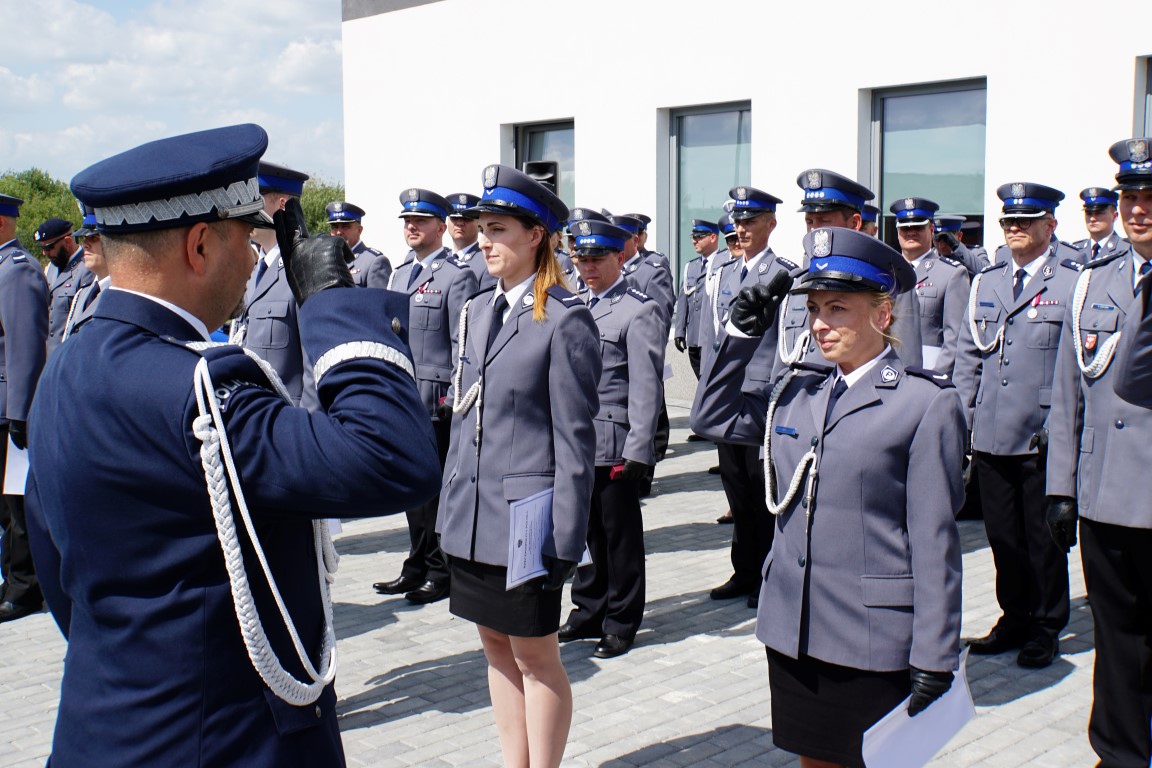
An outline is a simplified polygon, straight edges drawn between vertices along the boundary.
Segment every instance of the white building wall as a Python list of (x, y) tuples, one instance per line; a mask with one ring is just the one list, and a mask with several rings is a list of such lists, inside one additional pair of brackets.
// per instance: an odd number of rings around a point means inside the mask
[[(512, 124), (575, 119), (576, 204), (648, 212), (654, 216), (650, 246), (668, 248), (667, 185), (668, 109), (705, 104), (750, 101), (752, 105), (752, 175), (746, 182), (785, 199), (772, 243), (780, 255), (796, 255), (804, 229), (795, 177), (807, 167), (826, 167), (869, 183), (868, 137), (872, 89), (987, 77), (986, 214), (993, 219), (1000, 209), (994, 188), (1008, 181), (1034, 181), (1063, 189), (1069, 198), (1058, 211), (1062, 239), (1084, 237), (1077, 192), (1086, 186), (1112, 183), (1116, 168), (1106, 153), (1111, 142), (1134, 135), (1136, 86), (1145, 87), (1136, 59), (1152, 55), (1152, 38), (1137, 20), (1125, 21), (1122, 9), (1070, 0), (1023, 4), (976, 0), (960, 4), (925, 3), (884, 14), (890, 6), (835, 0), (720, 3), (685, 0), (446, 0), (343, 23), (346, 183), (348, 199), (366, 208), (365, 239), (398, 261), (407, 250), (400, 235), (398, 194), (412, 185), (447, 193), (480, 190), (480, 173), (488, 163), (513, 161)], [(989, 246), (1001, 242), (993, 225), (985, 236)]]

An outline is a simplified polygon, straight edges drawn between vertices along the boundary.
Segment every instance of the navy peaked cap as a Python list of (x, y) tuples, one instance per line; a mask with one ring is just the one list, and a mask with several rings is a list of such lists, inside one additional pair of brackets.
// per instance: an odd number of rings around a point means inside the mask
[(877, 222), (880, 212), (879, 208), (871, 204), (866, 204), (862, 206), (861, 214), (862, 220), (866, 222)]
[(725, 213), (718, 221), (718, 226), (725, 237), (731, 236), (735, 236), (735, 226), (733, 223), (729, 214)]
[(408, 216), (434, 217), (446, 220), (453, 210), (452, 206), (445, 198), (438, 194), (425, 189), (417, 188), (408, 188), (398, 196), (403, 209), (398, 217), (402, 218)]
[(264, 205), (257, 179), (259, 161), (268, 144), (267, 134), (259, 125), (243, 124), (181, 135), (149, 142), (101, 161), (81, 171), (71, 180), (71, 189), (77, 199), (93, 208), (100, 232), (123, 233), (182, 227), (195, 223), (237, 219), (259, 226), (271, 227), (271, 220), (263, 211)]
[(917, 283), (915, 270), (898, 251), (868, 234), (847, 228), (832, 227), (815, 229), (805, 235), (803, 242), (810, 268), (791, 293), (804, 293), (815, 290), (842, 291), (848, 292), (867, 291), (895, 294), (910, 290)]
[(692, 219), (692, 232), (715, 233), (719, 234), (719, 226), (715, 222), (699, 219)]
[(359, 221), (366, 215), (366, 212), (360, 207), (344, 201), (335, 201), (328, 204), (325, 209), (329, 223)]
[(15, 218), (19, 218), (19, 207), (24, 203), (24, 199), (4, 194), (0, 194), (0, 215)]
[(79, 203), (83, 215), (81, 227), (75, 231), (75, 235), (81, 237), (85, 237), (93, 235), (97, 233), (97, 222), (94, 209), (86, 204)]
[(571, 210), (567, 219), (570, 227), (573, 222), (585, 220), (608, 222), (608, 217), (594, 210), (586, 208), (576, 208)]
[(302, 195), (305, 182), (309, 179), (309, 174), (261, 159), (258, 174), (261, 193), (272, 192), (287, 194), (298, 197)]
[(962, 228), (965, 221), (966, 217), (959, 215), (939, 215), (935, 217), (935, 232), (959, 232)]
[(1053, 213), (1059, 204), (1064, 198), (1064, 193), (1056, 189), (1040, 184), (1024, 182), (1016, 182), (1002, 185), (997, 189), (997, 195), (1003, 202), (1002, 213), (1006, 214), (1039, 216), (1049, 213)]
[(921, 226), (932, 222), (934, 215), (939, 209), (939, 205), (933, 201), (924, 198), (912, 197), (905, 197), (897, 200), (890, 205), (889, 210), (896, 216), (896, 226)]
[(815, 212), (841, 208), (849, 208), (858, 212), (862, 211), (864, 204), (874, 198), (874, 194), (866, 187), (840, 174), (819, 168), (803, 171), (797, 178), (797, 184), (805, 193), (799, 212)]
[(627, 231), (632, 235), (636, 235), (644, 229), (643, 222), (629, 215), (609, 215), (609, 222)]
[(485, 168), (482, 175), (484, 192), (476, 206), (468, 210), (468, 215), (476, 217), (480, 213), (490, 213), (525, 217), (542, 225), (551, 233), (560, 230), (568, 219), (569, 210), (565, 203), (553, 192), (526, 174), (513, 167), (493, 164)]
[(33, 234), (33, 239), (38, 243), (48, 242), (67, 235), (73, 234), (74, 229), (72, 222), (59, 218), (50, 218), (42, 223)]
[(1080, 191), (1080, 197), (1084, 202), (1084, 210), (1104, 208), (1109, 206), (1114, 207), (1118, 206), (1118, 197), (1117, 193), (1106, 187), (1090, 187)]
[(573, 239), (572, 243), (573, 253), (595, 255), (622, 251), (627, 240), (631, 239), (631, 233), (609, 222), (587, 219), (570, 222), (570, 234)]
[(766, 212), (775, 212), (777, 206), (782, 200), (764, 191), (748, 186), (738, 186), (730, 189), (728, 194), (731, 199), (732, 207), (730, 213), (731, 218), (737, 221), (752, 218)]
[(465, 211), (477, 205), (480, 201), (480, 197), (476, 195), (468, 193), (452, 193), (446, 197), (452, 209), (450, 216), (463, 216)]
[(1119, 170), (1115, 177), (1117, 182), (1116, 190), (1152, 189), (1152, 137), (1139, 137), (1118, 141), (1108, 151), (1112, 159), (1119, 164)]
[(645, 214), (639, 213), (627, 213), (626, 215), (640, 221), (642, 225), (641, 229), (645, 230), (652, 220), (651, 217)]

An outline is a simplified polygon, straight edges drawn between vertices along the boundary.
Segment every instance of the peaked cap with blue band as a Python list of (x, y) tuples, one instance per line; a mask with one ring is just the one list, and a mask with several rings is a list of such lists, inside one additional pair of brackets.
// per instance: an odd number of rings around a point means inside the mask
[(873, 199), (875, 195), (866, 187), (840, 174), (819, 168), (805, 170), (797, 176), (797, 184), (805, 193), (799, 212), (816, 212), (842, 208), (849, 208), (857, 212), (861, 212), (865, 203)]
[(896, 216), (896, 227), (922, 226), (931, 223), (935, 214), (939, 209), (939, 205), (933, 201), (924, 198), (908, 197), (897, 200), (890, 205), (889, 210)]
[(449, 216), (458, 217), (465, 216), (464, 212), (480, 203), (480, 197), (476, 195), (468, 193), (452, 193), (446, 197), (452, 209)]
[(264, 203), (257, 178), (260, 159), (267, 146), (268, 138), (264, 130), (256, 124), (243, 124), (181, 135), (149, 142), (101, 161), (79, 172), (71, 181), (71, 190), (77, 199), (93, 208), (100, 232), (112, 234), (148, 231), (189, 226), (195, 223), (237, 219), (257, 226), (271, 227), (271, 220), (263, 211)]
[(570, 211), (567, 221), (570, 228), (572, 223), (583, 220), (597, 221), (610, 223), (608, 217), (594, 210), (586, 208), (575, 208)]
[(718, 221), (718, 226), (725, 237), (735, 236), (735, 226), (729, 214), (725, 213)]
[(568, 219), (569, 210), (565, 203), (554, 193), (529, 176), (514, 168), (502, 165), (491, 165), (485, 168), (482, 176), (484, 192), (476, 206), (468, 210), (467, 215), (475, 217), (482, 213), (489, 213), (525, 217), (542, 225), (551, 233), (560, 230)]
[(763, 213), (776, 211), (776, 206), (784, 201), (764, 191), (748, 186), (738, 186), (730, 189), (728, 194), (731, 199), (732, 206), (730, 214), (731, 219), (735, 221), (753, 218)]
[(1083, 210), (1095, 210), (1105, 208), (1110, 206), (1115, 208), (1118, 204), (1118, 195), (1109, 188), (1101, 187), (1090, 187), (1080, 191), (1080, 198), (1084, 201)]
[(367, 213), (360, 207), (345, 201), (335, 201), (329, 203), (325, 209), (327, 215), (327, 219), (330, 224), (342, 222), (360, 222)]
[(642, 213), (628, 213), (623, 215), (625, 215), (638, 220), (641, 222), (641, 231), (644, 231), (652, 221), (651, 217)]
[(4, 194), (0, 194), (0, 216), (6, 216), (14, 218), (19, 218), (19, 207), (24, 203), (24, 199)]
[(1109, 150), (1110, 157), (1119, 164), (1119, 171), (1116, 175), (1116, 190), (1139, 190), (1152, 188), (1152, 137), (1137, 137), (1116, 142)]
[(899, 252), (869, 234), (841, 227), (815, 229), (805, 235), (803, 243), (809, 262), (808, 272), (802, 276), (792, 293), (805, 293), (816, 290), (851, 292), (868, 291), (895, 294), (909, 291), (916, 285), (916, 271)]
[(616, 226), (627, 231), (632, 235), (637, 235), (644, 229), (643, 222), (629, 215), (610, 215), (609, 221)]
[(633, 237), (631, 233), (608, 222), (588, 219), (571, 222), (572, 249), (574, 254), (587, 255), (606, 255), (623, 250), (627, 241)]
[(867, 222), (877, 222), (880, 212), (879, 208), (870, 204), (862, 205), (861, 214), (862, 221)]
[(935, 217), (935, 230), (937, 233), (942, 232), (960, 232), (966, 219), (966, 216), (956, 215), (939, 215)]
[(1064, 198), (1064, 193), (1056, 189), (1041, 184), (1022, 182), (1001, 185), (997, 190), (997, 196), (1003, 201), (1002, 214), (1009, 216), (1014, 215), (1037, 216), (1054, 213), (1055, 209)]
[(302, 195), (305, 182), (309, 179), (308, 174), (277, 164), (262, 160), (259, 164), (258, 175), (261, 193), (272, 192), (286, 194), (298, 197)]
[(445, 221), (453, 211), (453, 207), (445, 198), (438, 194), (425, 189), (415, 188), (408, 188), (398, 196), (403, 209), (397, 218), (403, 218), (407, 216), (435, 217)]
[(700, 219), (693, 219), (691, 230), (694, 233), (709, 233), (718, 234), (720, 230), (717, 223)]
[(97, 222), (94, 209), (91, 206), (78, 202), (79, 206), (83, 216), (81, 226), (74, 234), (78, 237), (88, 237), (97, 234)]
[(33, 234), (33, 239), (38, 243), (50, 242), (66, 235), (74, 234), (74, 230), (72, 222), (59, 218), (50, 218), (42, 223)]

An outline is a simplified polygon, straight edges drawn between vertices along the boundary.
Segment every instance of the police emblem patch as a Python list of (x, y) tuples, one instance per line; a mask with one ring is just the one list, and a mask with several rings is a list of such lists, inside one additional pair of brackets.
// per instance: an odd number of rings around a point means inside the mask
[(915, 202), (913, 198), (905, 198), (903, 202), (906, 210), (913, 210), (915, 207)]
[(498, 167), (494, 165), (486, 167), (484, 174), (484, 185), (487, 190), (495, 186), (498, 172)]
[(743, 187), (738, 187), (736, 190), (736, 199), (741, 201), (747, 200), (747, 189)]
[(886, 366), (881, 372), (881, 378), (883, 382), (890, 383), (896, 380), (899, 375), (897, 371), (890, 366)]
[(1098, 334), (1094, 333), (1085, 334), (1083, 345), (1084, 351), (1091, 352), (1095, 350), (1097, 344)]
[(1053, 276), (1054, 270), (1053, 266), (1050, 264), (1044, 267), (1042, 273), (1044, 278), (1049, 278)]
[(813, 237), (813, 256), (818, 258), (826, 256), (830, 254), (831, 232), (826, 229), (814, 230)]
[(418, 189), (412, 188), (407, 191), (408, 200), (414, 202), (419, 199), (419, 194)]
[(571, 218), (573, 221), (587, 218), (585, 211), (581, 208), (577, 208), (572, 211)]
[(433, 270), (438, 270), (441, 266), (442, 262), (438, 261), (433, 261), (431, 268)]
[(1024, 184), (1020, 183), (1013, 183), (1011, 189), (1011, 194), (1013, 198), (1023, 198), (1025, 193)]
[(529, 292), (525, 294), (522, 303), (524, 307), (529, 307), (533, 306), (534, 302), (534, 298), (533, 293)]
[(806, 187), (809, 189), (817, 189), (821, 187), (821, 174), (817, 171), (809, 171), (806, 175)]
[(1149, 157), (1148, 145), (1146, 141), (1141, 139), (1136, 139), (1128, 141), (1128, 149), (1130, 158), (1133, 162), (1140, 163), (1147, 161)]
[(768, 265), (764, 263), (761, 263), (758, 268), (758, 274), (762, 274), (766, 272), (768, 268)]
[(578, 225), (578, 231), (580, 235), (586, 236), (590, 235), (591, 227), (587, 221), (580, 221)]

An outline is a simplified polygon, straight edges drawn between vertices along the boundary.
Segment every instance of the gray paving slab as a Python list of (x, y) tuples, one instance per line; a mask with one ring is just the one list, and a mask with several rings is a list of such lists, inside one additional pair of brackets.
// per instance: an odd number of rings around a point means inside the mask
[[(624, 658), (593, 660), (592, 641), (566, 644), (561, 652), (574, 687), (575, 715), (565, 767), (624, 768), (631, 766), (796, 766), (797, 759), (773, 747), (766, 662), (753, 633), (753, 612), (740, 601), (710, 601), (707, 591), (728, 578), (731, 528), (712, 521), (727, 508), (718, 478), (704, 472), (716, 459), (710, 443), (687, 442), (687, 402), (671, 401), (672, 451), (658, 469), (654, 495), (644, 502), (648, 579), (648, 610), (635, 649)], [(342, 560), (334, 592), (340, 663), (337, 683), (341, 724), (349, 766), (500, 766), (498, 742), (487, 695), (485, 662), (474, 626), (450, 616), (445, 602), (422, 607), (375, 595), (370, 583), (397, 575), (409, 545), (404, 516), (348, 522), (336, 542)], [(1086, 604), (1078, 551), (1069, 559), (1074, 611), (1061, 643), (1065, 654), (1047, 670), (1027, 671), (1016, 667), (1011, 655), (971, 658), (968, 673), (977, 708), (977, 718), (933, 760), (932, 766), (1069, 766), (1095, 763), (1086, 736), (1093, 656), (1091, 617)], [(0, 626), (0, 767), (42, 766), (49, 750), (65, 645), (48, 613)], [(980, 522), (960, 522), (964, 547), (964, 634), (983, 634), (996, 619), (992, 562)]]

